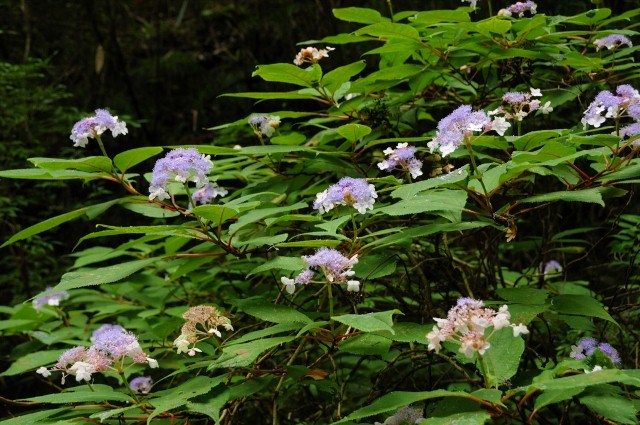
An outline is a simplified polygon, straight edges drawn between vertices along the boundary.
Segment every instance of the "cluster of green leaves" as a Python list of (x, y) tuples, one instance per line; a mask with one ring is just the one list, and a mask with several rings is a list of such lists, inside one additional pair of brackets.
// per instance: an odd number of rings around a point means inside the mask
[[(33, 168), (0, 171), (0, 178), (46, 181), (79, 180), (90, 186), (115, 185), (126, 195), (59, 215), (14, 234), (3, 246), (13, 245), (83, 216), (94, 219), (114, 208), (123, 207), (149, 224), (137, 226), (105, 225), (79, 239), (73, 266), (49, 292), (68, 290), (72, 297), (57, 308), (34, 309), (29, 303), (1, 309), (9, 318), (0, 322), (1, 332), (17, 341), (11, 356), (13, 364), (1, 374), (12, 378), (53, 363), (64, 349), (87, 342), (92, 331), (104, 323), (117, 323), (138, 335), (145, 350), (161, 363), (150, 373), (138, 365), (127, 370), (127, 379), (149, 373), (155, 381), (151, 394), (135, 395), (117, 374), (94, 375), (95, 384), (59, 387), (53, 377), (46, 380), (57, 391), (19, 401), (39, 409), (3, 423), (63, 423), (79, 421), (149, 423), (372, 423), (409, 404), (424, 410), (423, 424), (509, 422), (561, 423), (568, 414), (574, 422), (604, 419), (635, 424), (638, 370), (609, 368), (592, 374), (593, 364), (568, 358), (569, 347), (586, 334), (619, 344), (634, 342), (636, 316), (632, 309), (607, 309), (610, 298), (581, 269), (596, 260), (605, 239), (614, 249), (600, 264), (628, 262), (618, 275), (627, 274), (624, 290), (625, 305), (636, 305), (637, 282), (627, 276), (637, 268), (637, 216), (630, 206), (640, 167), (637, 145), (611, 134), (613, 127), (583, 130), (580, 115), (597, 91), (637, 79), (636, 48), (596, 52), (592, 40), (614, 33), (636, 36), (632, 23), (640, 8), (613, 17), (609, 9), (598, 9), (572, 16), (492, 17), (478, 21), (469, 7), (454, 10), (402, 11), (389, 18), (370, 8), (334, 9), (335, 18), (360, 25), (354, 31), (321, 40), (341, 48), (365, 46), (364, 59), (328, 70), (327, 60), (300, 67), (285, 63), (258, 66), (253, 75), (283, 87), (282, 91), (237, 93), (228, 95), (297, 106), (274, 112), (283, 122), (274, 138), (255, 137), (245, 119), (216, 127), (216, 144), (196, 146), (201, 153), (211, 155), (215, 165), (210, 176), (230, 193), (212, 204), (190, 208), (184, 187), (173, 187), (170, 201), (148, 200), (145, 188), (150, 176), (144, 162), (162, 153), (161, 147), (134, 148), (112, 156), (91, 156), (78, 159), (30, 158)], [(494, 334), (484, 358), (428, 352), (425, 334), (461, 295), (508, 305), (514, 322), (527, 324), (530, 332), (524, 341), (503, 330)], [(488, 110), (495, 109), (506, 91), (527, 91), (539, 87), (555, 109), (551, 116), (531, 115), (504, 136), (481, 134), (446, 158), (428, 151), (438, 120), (463, 103)], [(304, 269), (302, 257), (321, 247), (330, 247), (361, 260), (353, 269), (361, 285), (357, 294), (330, 283), (302, 285), (290, 296), (279, 281)], [(198, 356), (178, 355), (172, 342), (179, 335), (187, 307), (210, 304), (226, 312), (236, 330), (198, 343)], [(311, 208), (315, 195), (345, 176), (365, 178), (378, 190), (374, 209), (360, 215), (343, 206), (322, 215)], [(414, 181), (400, 171), (389, 174), (377, 169), (385, 148), (400, 143), (417, 145), (425, 176)], [(553, 258), (564, 263), (565, 272), (545, 275), (538, 267)], [(607, 228), (602, 224), (608, 216), (616, 217)]]

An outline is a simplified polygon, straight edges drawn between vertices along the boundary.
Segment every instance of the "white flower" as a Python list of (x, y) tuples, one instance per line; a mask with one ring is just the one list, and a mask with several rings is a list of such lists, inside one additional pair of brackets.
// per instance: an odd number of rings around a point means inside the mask
[(531, 95), (537, 97), (541, 97), (542, 95), (541, 91), (540, 89), (531, 87), (530, 89)]
[(359, 291), (360, 285), (360, 281), (350, 280), (348, 281), (347, 282), (347, 291), (354, 292), (355, 292)]
[(158, 368), (159, 366), (158, 361), (152, 358), (148, 357), (147, 358), (147, 362), (152, 369), (154, 368)]
[[(441, 335), (440, 331), (437, 326), (434, 326), (432, 331), (427, 334), (426, 337), (429, 342), (428, 347), (429, 350), (435, 350), (437, 353), (441, 348), (441, 344), (446, 338), (442, 335)], [(444, 320), (443, 318), (439, 320)]]
[(152, 200), (156, 199), (160, 201), (171, 198), (170, 197), (168, 193), (167, 193), (163, 187), (157, 186), (151, 186), (150, 188), (150, 192), (149, 199)]
[(586, 374), (596, 372), (603, 370), (601, 366), (597, 365), (590, 371), (586, 369), (584, 371)]
[(550, 101), (547, 101), (540, 109), (543, 114), (548, 114), (553, 111), (553, 109), (555, 108), (551, 107)]
[(78, 361), (72, 365), (69, 369), (70, 373), (76, 376), (76, 381), (80, 383), (83, 379), (88, 382), (91, 378), (91, 374), (93, 370), (93, 365), (89, 363), (85, 362)]
[(288, 294), (293, 294), (295, 291), (295, 280), (283, 276), (282, 278), (281, 276), (281, 283), (285, 285), (285, 289)]
[(492, 121), (491, 126), (492, 130), (496, 131), (500, 136), (503, 136), (506, 131), (512, 125), (503, 117), (497, 117)]
[(510, 320), (511, 316), (506, 305), (503, 305), (499, 310), (495, 317), (493, 319), (493, 323), (494, 329), (498, 330), (510, 325)]
[(522, 334), (529, 334), (529, 331), (527, 327), (523, 324), (519, 324), (517, 325), (512, 325), (514, 337), (517, 337)]
[(180, 354), (188, 351), (190, 343), (183, 335), (180, 335), (174, 342), (175, 347), (176, 346), (177, 350), (177, 354)]
[(208, 330), (208, 333), (213, 334), (220, 338), (222, 337), (222, 335), (220, 331), (215, 328), (212, 328)]
[(232, 331), (234, 330), (233, 326), (229, 323), (225, 323), (222, 325), (226, 331)]
[(36, 373), (41, 375), (45, 378), (51, 376), (51, 373), (46, 367), (42, 366), (36, 370)]
[(128, 130), (125, 122), (118, 120), (118, 116), (113, 117), (116, 122), (111, 131), (113, 137), (117, 137), (119, 135), (126, 135), (128, 134)]
[(203, 351), (195, 347), (192, 348), (188, 350), (188, 355), (192, 357), (195, 356), (196, 353), (200, 353)]

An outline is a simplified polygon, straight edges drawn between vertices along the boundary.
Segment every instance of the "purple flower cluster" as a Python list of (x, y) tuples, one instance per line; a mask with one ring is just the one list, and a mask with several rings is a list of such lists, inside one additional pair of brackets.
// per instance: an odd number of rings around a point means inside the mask
[(149, 199), (152, 200), (157, 198), (158, 200), (169, 199), (170, 197), (166, 190), (170, 182), (175, 181), (185, 184), (189, 181), (194, 182), (198, 188), (205, 186), (208, 181), (208, 173), (212, 170), (213, 164), (208, 155), (201, 154), (194, 148), (185, 149), (179, 148), (169, 152), (165, 157), (156, 161), (153, 171), (151, 183), (149, 190), (150, 192)]
[(148, 394), (151, 390), (153, 382), (152, 378), (148, 377), (140, 376), (140, 377), (133, 378), (129, 384), (130, 389), (136, 393), (141, 394)]
[(640, 94), (636, 89), (629, 85), (621, 85), (617, 87), (615, 95), (607, 90), (601, 91), (596, 97), (586, 110), (582, 119), (582, 123), (585, 129), (589, 124), (595, 127), (599, 127), (609, 118), (619, 119), (626, 115), (636, 122), (620, 129), (620, 137), (631, 137), (640, 133)]
[(86, 147), (89, 138), (96, 138), (103, 134), (106, 130), (110, 130), (113, 137), (120, 135), (126, 135), (128, 132), (125, 122), (119, 120), (117, 116), (113, 116), (106, 110), (98, 108), (95, 112), (95, 116), (83, 118), (73, 126), (70, 138), (73, 142), (75, 147)]
[(411, 174), (412, 178), (416, 178), (423, 174), (421, 169), (423, 164), (421, 161), (415, 158), (416, 149), (414, 146), (410, 146), (406, 143), (399, 143), (395, 149), (389, 148), (385, 149), (383, 152), (388, 158), (376, 165), (382, 170), (390, 172), (398, 167), (403, 170)]
[(314, 270), (320, 270), (324, 275), (326, 279), (329, 283), (347, 283), (347, 291), (359, 291), (360, 282), (349, 278), (356, 273), (351, 269), (358, 261), (357, 254), (350, 258), (346, 257), (337, 250), (324, 247), (318, 250), (314, 255), (308, 256), (302, 256), (302, 258), (309, 267), (302, 272), (294, 279), (282, 277), (281, 281), (285, 286), (286, 291), (291, 294), (295, 291), (295, 284), (300, 284), (304, 285), (310, 283), (314, 275)]
[(138, 342), (137, 337), (120, 326), (105, 324), (93, 333), (91, 339), (93, 345), (88, 348), (80, 346), (70, 349), (61, 354), (57, 363), (50, 369), (42, 367), (35, 371), (45, 377), (51, 376), (51, 371), (59, 370), (64, 371), (62, 379), (63, 385), (67, 374), (75, 376), (77, 382), (90, 381), (93, 373), (106, 371), (112, 363), (122, 361), (124, 357), (130, 357), (137, 364), (148, 363), (151, 368), (158, 368), (158, 361), (149, 357), (144, 353)]
[[(460, 344), (459, 352), (471, 359), (476, 352), (482, 356), (491, 345), (488, 341), (495, 331), (509, 326), (513, 328), (514, 337), (530, 333), (524, 324), (510, 324), (511, 316), (505, 304), (497, 311), (484, 307), (483, 301), (467, 298), (460, 298), (455, 306), (450, 309), (446, 319), (434, 318), (436, 324), (426, 337), (429, 342), (428, 349), (438, 352), (442, 347), (441, 343), (447, 340)], [(493, 327), (493, 331), (488, 336), (484, 333), (489, 327)]]
[(437, 148), (443, 156), (449, 155), (458, 147), (462, 144), (464, 139), (470, 137), (475, 131), (487, 131), (491, 129), (491, 120), (484, 111), (473, 111), (470, 105), (462, 105), (455, 110), (449, 115), (444, 118), (438, 123), (436, 136), (428, 145), (432, 152)]
[(194, 204), (198, 203), (203, 205), (208, 204), (217, 197), (223, 197), (227, 195), (228, 191), (218, 186), (214, 183), (208, 182), (201, 188), (195, 191), (192, 195), (192, 200)]
[(248, 121), (255, 134), (259, 137), (265, 136), (269, 138), (275, 133), (275, 129), (279, 127), (280, 123), (280, 117), (276, 116), (264, 115), (253, 115)]
[(537, 12), (537, 5), (532, 1), (527, 1), (523, 2), (518, 2), (508, 7), (502, 11), (502, 16), (511, 16), (516, 14), (520, 17), (523, 17), (525, 12), (529, 11), (531, 15), (536, 14)]
[(544, 264), (540, 262), (539, 270), (541, 274), (546, 275), (554, 273), (558, 273), (563, 271), (563, 268), (560, 263), (555, 260), (551, 260)]
[(573, 345), (571, 350), (570, 357), (579, 360), (583, 360), (595, 354), (597, 349), (608, 357), (614, 365), (618, 365), (621, 363), (621, 359), (617, 350), (607, 343), (600, 343), (595, 338), (587, 337), (579, 340), (576, 345)]
[(377, 196), (375, 188), (372, 184), (368, 184), (365, 179), (359, 178), (344, 177), (336, 184), (331, 186), (326, 190), (317, 194), (313, 207), (322, 213), (326, 213), (339, 205), (345, 205), (354, 207), (359, 213), (364, 214), (367, 209), (373, 209), (373, 205)]
[(544, 114), (550, 113), (553, 109), (550, 105), (550, 100), (541, 106), (541, 101), (533, 98), (542, 96), (541, 90), (536, 88), (531, 87), (529, 92), (508, 92), (503, 95), (502, 99), (507, 105), (508, 110), (501, 106), (487, 114), (490, 116), (497, 116), (492, 123), (492, 129), (502, 135), (506, 129), (510, 126), (505, 120), (512, 120), (521, 121), (532, 112), (539, 110)]
[[(45, 305), (54, 306), (59, 306), (61, 301), (69, 298), (69, 293), (66, 291), (60, 291), (39, 297), (34, 299), (32, 302), (34, 309), (39, 311), (43, 309)], [(52, 289), (51, 287), (47, 287), (44, 291), (48, 291)]]
[(606, 48), (609, 50), (616, 49), (622, 45), (626, 45), (631, 48), (633, 45), (630, 39), (623, 35), (614, 34), (598, 39), (593, 42), (597, 52), (601, 49)]

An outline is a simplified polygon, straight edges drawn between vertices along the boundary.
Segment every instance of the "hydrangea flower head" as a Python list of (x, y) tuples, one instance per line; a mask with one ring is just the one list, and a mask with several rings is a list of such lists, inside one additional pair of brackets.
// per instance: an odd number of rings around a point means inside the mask
[(181, 330), (180, 336), (173, 342), (177, 349), (177, 353), (187, 352), (190, 356), (194, 356), (198, 352), (202, 351), (194, 346), (196, 343), (208, 338), (212, 335), (219, 337), (223, 337), (217, 327), (222, 327), (227, 331), (232, 331), (233, 327), (229, 319), (216, 308), (212, 306), (199, 305), (188, 309), (182, 316), (186, 321)]
[(149, 199), (152, 200), (157, 198), (158, 200), (169, 199), (170, 195), (166, 192), (166, 188), (171, 181), (186, 183), (190, 181), (195, 183), (198, 188), (205, 186), (208, 181), (207, 175), (211, 170), (213, 166), (209, 155), (200, 154), (195, 148), (183, 149), (185, 148), (179, 148), (169, 152), (165, 157), (158, 160), (154, 165), (151, 183), (149, 190), (150, 192)]
[(606, 48), (609, 50), (616, 49), (623, 45), (627, 45), (628, 47), (632, 47), (633, 45), (630, 39), (623, 35), (614, 34), (598, 39), (593, 42), (597, 52), (601, 49)]
[(464, 139), (471, 136), (473, 132), (486, 130), (490, 130), (491, 120), (483, 111), (473, 111), (470, 105), (462, 105), (444, 118), (438, 123), (436, 136), (428, 145), (432, 152), (437, 148), (444, 157), (451, 154), (456, 148), (462, 144)]
[(373, 204), (378, 196), (373, 185), (367, 183), (365, 179), (359, 178), (344, 177), (336, 184), (331, 186), (326, 190), (317, 194), (313, 207), (322, 213), (326, 213), (339, 205), (345, 205), (354, 207), (359, 213), (364, 214), (367, 209), (373, 209)]
[(600, 92), (586, 110), (582, 119), (583, 126), (591, 125), (597, 128), (609, 118), (619, 119), (625, 114), (636, 121), (640, 120), (640, 93), (633, 87), (625, 84), (617, 87), (615, 96), (612, 92), (605, 90)]
[[(39, 311), (43, 309), (45, 305), (54, 306), (59, 306), (61, 301), (69, 298), (69, 293), (66, 291), (60, 291), (39, 297), (34, 299), (32, 302), (34, 309)], [(47, 287), (44, 291), (48, 291), (52, 289), (51, 287)]]
[(558, 261), (554, 260), (551, 260), (544, 264), (540, 263), (539, 269), (541, 274), (546, 275), (554, 273), (558, 273), (563, 271), (563, 267), (562, 266)]
[(571, 349), (570, 357), (579, 360), (584, 360), (596, 353), (596, 350), (598, 350), (608, 357), (611, 362), (615, 365), (619, 365), (621, 363), (621, 359), (617, 350), (607, 343), (602, 343), (591, 337), (580, 338), (577, 344), (572, 346)]
[(194, 204), (198, 204), (198, 203), (203, 205), (208, 204), (217, 197), (223, 197), (227, 195), (228, 191), (220, 187), (213, 183), (207, 183), (201, 188), (195, 191), (192, 195), (192, 200)]
[[(633, 137), (640, 134), (640, 123), (636, 122), (636, 123), (631, 124), (620, 129), (620, 137), (623, 138), (628, 138)], [(640, 143), (640, 139), (637, 139), (631, 143), (635, 146), (638, 146)]]
[(314, 47), (307, 47), (300, 50), (300, 51), (296, 56), (293, 62), (296, 65), (300, 66), (305, 62), (314, 64), (323, 58), (329, 57), (329, 52), (336, 49), (329, 47), (325, 47), (325, 49), (318, 49)]
[[(488, 341), (495, 331), (507, 327), (512, 327), (514, 336), (530, 333), (524, 324), (510, 324), (511, 316), (505, 304), (498, 311), (484, 307), (483, 301), (470, 298), (461, 298), (449, 311), (446, 319), (434, 318), (436, 324), (426, 336), (429, 342), (428, 349), (438, 351), (442, 348), (441, 343), (447, 340), (460, 344), (459, 352), (470, 358), (476, 353), (483, 355), (491, 346)], [(485, 335), (488, 328), (493, 327), (493, 331), (489, 335)]]
[(503, 10), (501, 14), (505, 16), (509, 17), (515, 14), (522, 18), (527, 10), (532, 15), (537, 14), (537, 5), (532, 1), (527, 1), (523, 2), (518, 2), (510, 6)]
[[(507, 92), (502, 97), (503, 102), (507, 104), (506, 109), (502, 106), (488, 113), (490, 116), (502, 114), (505, 119), (521, 121), (531, 113), (537, 110), (541, 110), (544, 115), (550, 113), (553, 109), (548, 100), (542, 107), (540, 100), (534, 98), (542, 96), (541, 89), (530, 87), (529, 92)], [(494, 120), (493, 129), (497, 131), (496, 126), (499, 116)]]
[(349, 279), (356, 273), (351, 269), (358, 262), (358, 258), (357, 254), (349, 258), (338, 251), (334, 249), (323, 247), (318, 250), (314, 255), (302, 256), (303, 261), (309, 266), (294, 279), (282, 277), (281, 281), (285, 286), (285, 290), (291, 294), (295, 291), (295, 284), (309, 284), (314, 275), (315, 270), (321, 271), (328, 282), (333, 283), (347, 284), (347, 291), (356, 292), (360, 290), (360, 282), (355, 280)]
[(388, 158), (376, 165), (382, 170), (390, 172), (396, 168), (399, 168), (410, 173), (412, 178), (416, 178), (423, 174), (421, 169), (423, 165), (421, 161), (415, 158), (416, 148), (413, 146), (409, 146), (408, 143), (399, 143), (395, 149), (389, 148), (385, 149), (383, 152)]
[(113, 137), (120, 135), (126, 135), (128, 132), (125, 122), (119, 120), (117, 116), (112, 116), (107, 110), (101, 109), (97, 109), (94, 116), (84, 118), (74, 124), (70, 137), (73, 142), (75, 147), (86, 147), (89, 138), (93, 138), (101, 136), (106, 130), (110, 130)]
[(275, 132), (276, 128), (280, 127), (280, 116), (262, 115), (253, 115), (248, 121), (255, 134), (259, 137), (265, 136), (269, 138), (272, 137)]
[(141, 394), (148, 394), (151, 390), (153, 382), (152, 378), (148, 377), (140, 376), (140, 377), (133, 378), (129, 384), (130, 389), (136, 393)]

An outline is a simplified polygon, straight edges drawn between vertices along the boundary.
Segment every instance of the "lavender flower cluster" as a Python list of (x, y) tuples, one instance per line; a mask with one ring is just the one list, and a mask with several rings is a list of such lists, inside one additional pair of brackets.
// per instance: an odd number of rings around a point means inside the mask
[[(46, 305), (53, 306), (59, 306), (61, 301), (69, 298), (69, 293), (66, 291), (60, 291), (39, 297), (34, 299), (32, 302), (34, 309), (39, 311), (43, 309)], [(48, 291), (52, 289), (51, 287), (47, 287), (44, 291)]]
[(474, 132), (481, 131), (488, 131), (492, 129), (491, 120), (484, 111), (473, 111), (470, 105), (462, 105), (456, 109), (438, 123), (436, 135), (432, 141), (427, 144), (431, 151), (438, 149), (444, 157), (449, 155), (458, 147), (462, 144), (465, 138), (469, 138)]
[(178, 354), (185, 352), (190, 356), (203, 351), (196, 347), (195, 344), (215, 334), (219, 338), (223, 336), (217, 327), (222, 327), (227, 331), (233, 331), (233, 327), (229, 319), (220, 312), (216, 307), (201, 305), (189, 308), (182, 316), (186, 321), (181, 330), (181, 334), (174, 342)]
[(633, 45), (630, 39), (623, 35), (614, 34), (598, 39), (594, 40), (593, 44), (598, 52), (601, 49), (606, 48), (609, 50), (613, 50), (618, 48), (623, 45), (627, 45), (628, 47), (632, 47)]
[[(429, 342), (428, 349), (438, 352), (442, 347), (441, 343), (448, 340), (460, 344), (459, 352), (471, 359), (476, 352), (482, 356), (491, 345), (488, 341), (496, 330), (511, 326), (514, 337), (530, 333), (524, 324), (510, 324), (511, 316), (505, 304), (497, 311), (484, 307), (483, 301), (467, 298), (460, 298), (455, 306), (450, 309), (446, 319), (434, 318), (436, 324), (426, 336)], [(488, 335), (484, 335), (489, 327), (494, 328)]]
[(423, 174), (422, 170), (421, 170), (423, 163), (415, 157), (416, 149), (414, 146), (409, 146), (408, 143), (398, 143), (395, 149), (389, 148), (385, 149), (383, 152), (388, 158), (377, 164), (378, 168), (381, 170), (390, 172), (395, 169), (399, 168), (406, 172), (409, 172), (414, 179)]
[(254, 115), (249, 118), (248, 122), (255, 134), (259, 137), (263, 136), (268, 138), (272, 137), (275, 132), (276, 128), (280, 127), (280, 116), (262, 115)]
[[(608, 90), (604, 90), (600, 92), (586, 110), (582, 119), (582, 123), (585, 129), (590, 125), (595, 127), (599, 127), (605, 122), (607, 118), (612, 118), (617, 121), (626, 116), (635, 122), (620, 129), (619, 134), (622, 138), (635, 136), (640, 133), (640, 93), (633, 87), (625, 84), (617, 87), (615, 95)], [(638, 144), (637, 140), (634, 144)]]
[(591, 337), (587, 337), (579, 340), (576, 345), (571, 346), (571, 350), (570, 357), (579, 360), (583, 360), (595, 354), (596, 350), (600, 351), (608, 357), (614, 365), (618, 365), (621, 363), (621, 359), (617, 350), (607, 343), (602, 343)]
[(307, 269), (297, 275), (295, 279), (282, 277), (281, 281), (284, 285), (286, 291), (290, 294), (294, 293), (296, 284), (306, 285), (310, 283), (314, 275), (314, 270), (320, 270), (329, 284), (338, 283), (347, 284), (347, 291), (357, 292), (360, 288), (360, 281), (349, 279), (356, 273), (351, 269), (358, 262), (358, 258), (357, 254), (349, 258), (334, 249), (323, 247), (318, 250), (314, 255), (308, 256), (302, 256), (303, 261), (308, 265)]
[(534, 2), (529, 0), (524, 2), (517, 2), (513, 4), (502, 10), (500, 14), (504, 16), (510, 17), (515, 14), (522, 18), (527, 11), (532, 15), (537, 14), (537, 6)]
[(156, 199), (160, 201), (170, 198), (167, 188), (171, 182), (177, 182), (185, 184), (192, 181), (198, 189), (192, 195), (190, 203), (199, 203), (204, 204), (209, 202), (218, 196), (225, 196), (227, 191), (210, 182), (208, 176), (213, 166), (212, 162), (209, 155), (200, 154), (197, 149), (193, 148), (186, 149), (182, 148), (178, 148), (169, 152), (165, 157), (158, 160), (154, 165), (151, 182), (149, 199), (152, 200)]
[(373, 209), (373, 204), (378, 196), (373, 185), (367, 183), (365, 179), (348, 177), (344, 177), (336, 184), (331, 186), (326, 190), (317, 194), (313, 207), (322, 213), (326, 213), (339, 205), (353, 206), (359, 213), (364, 214), (367, 209)]
[[(501, 106), (494, 110), (487, 113), (491, 116), (496, 116), (493, 126), (496, 132), (498, 127), (503, 126), (506, 120), (512, 120), (521, 121), (527, 116), (538, 109), (544, 114), (548, 114), (553, 111), (549, 100), (541, 107), (541, 101), (533, 98), (542, 96), (541, 90), (536, 88), (531, 87), (529, 92), (508, 92), (503, 95), (502, 99), (507, 105), (508, 110)], [(507, 127), (504, 127), (503, 133), (509, 125), (507, 122)], [(502, 114), (502, 117), (497, 116)]]
[(85, 147), (88, 143), (88, 139), (100, 137), (106, 130), (110, 130), (113, 137), (120, 135), (126, 135), (128, 132), (125, 122), (119, 120), (117, 116), (112, 116), (106, 109), (97, 109), (94, 116), (84, 118), (74, 124), (70, 137), (73, 142), (75, 147)]
[(51, 371), (63, 371), (62, 381), (63, 385), (67, 375), (74, 375), (77, 382), (85, 381), (89, 382), (93, 373), (104, 372), (108, 370), (113, 363), (121, 362), (127, 357), (132, 359), (134, 363), (139, 364), (148, 363), (151, 368), (158, 368), (158, 362), (154, 359), (147, 356), (142, 349), (134, 333), (127, 332), (122, 326), (105, 324), (93, 332), (91, 339), (93, 345), (88, 348), (80, 346), (67, 350), (60, 356), (58, 362), (50, 369), (41, 366), (36, 372), (44, 377), (51, 376)]
[(151, 390), (153, 383), (153, 381), (151, 377), (140, 376), (135, 378), (130, 381), (129, 386), (132, 391), (138, 394), (148, 394)]

